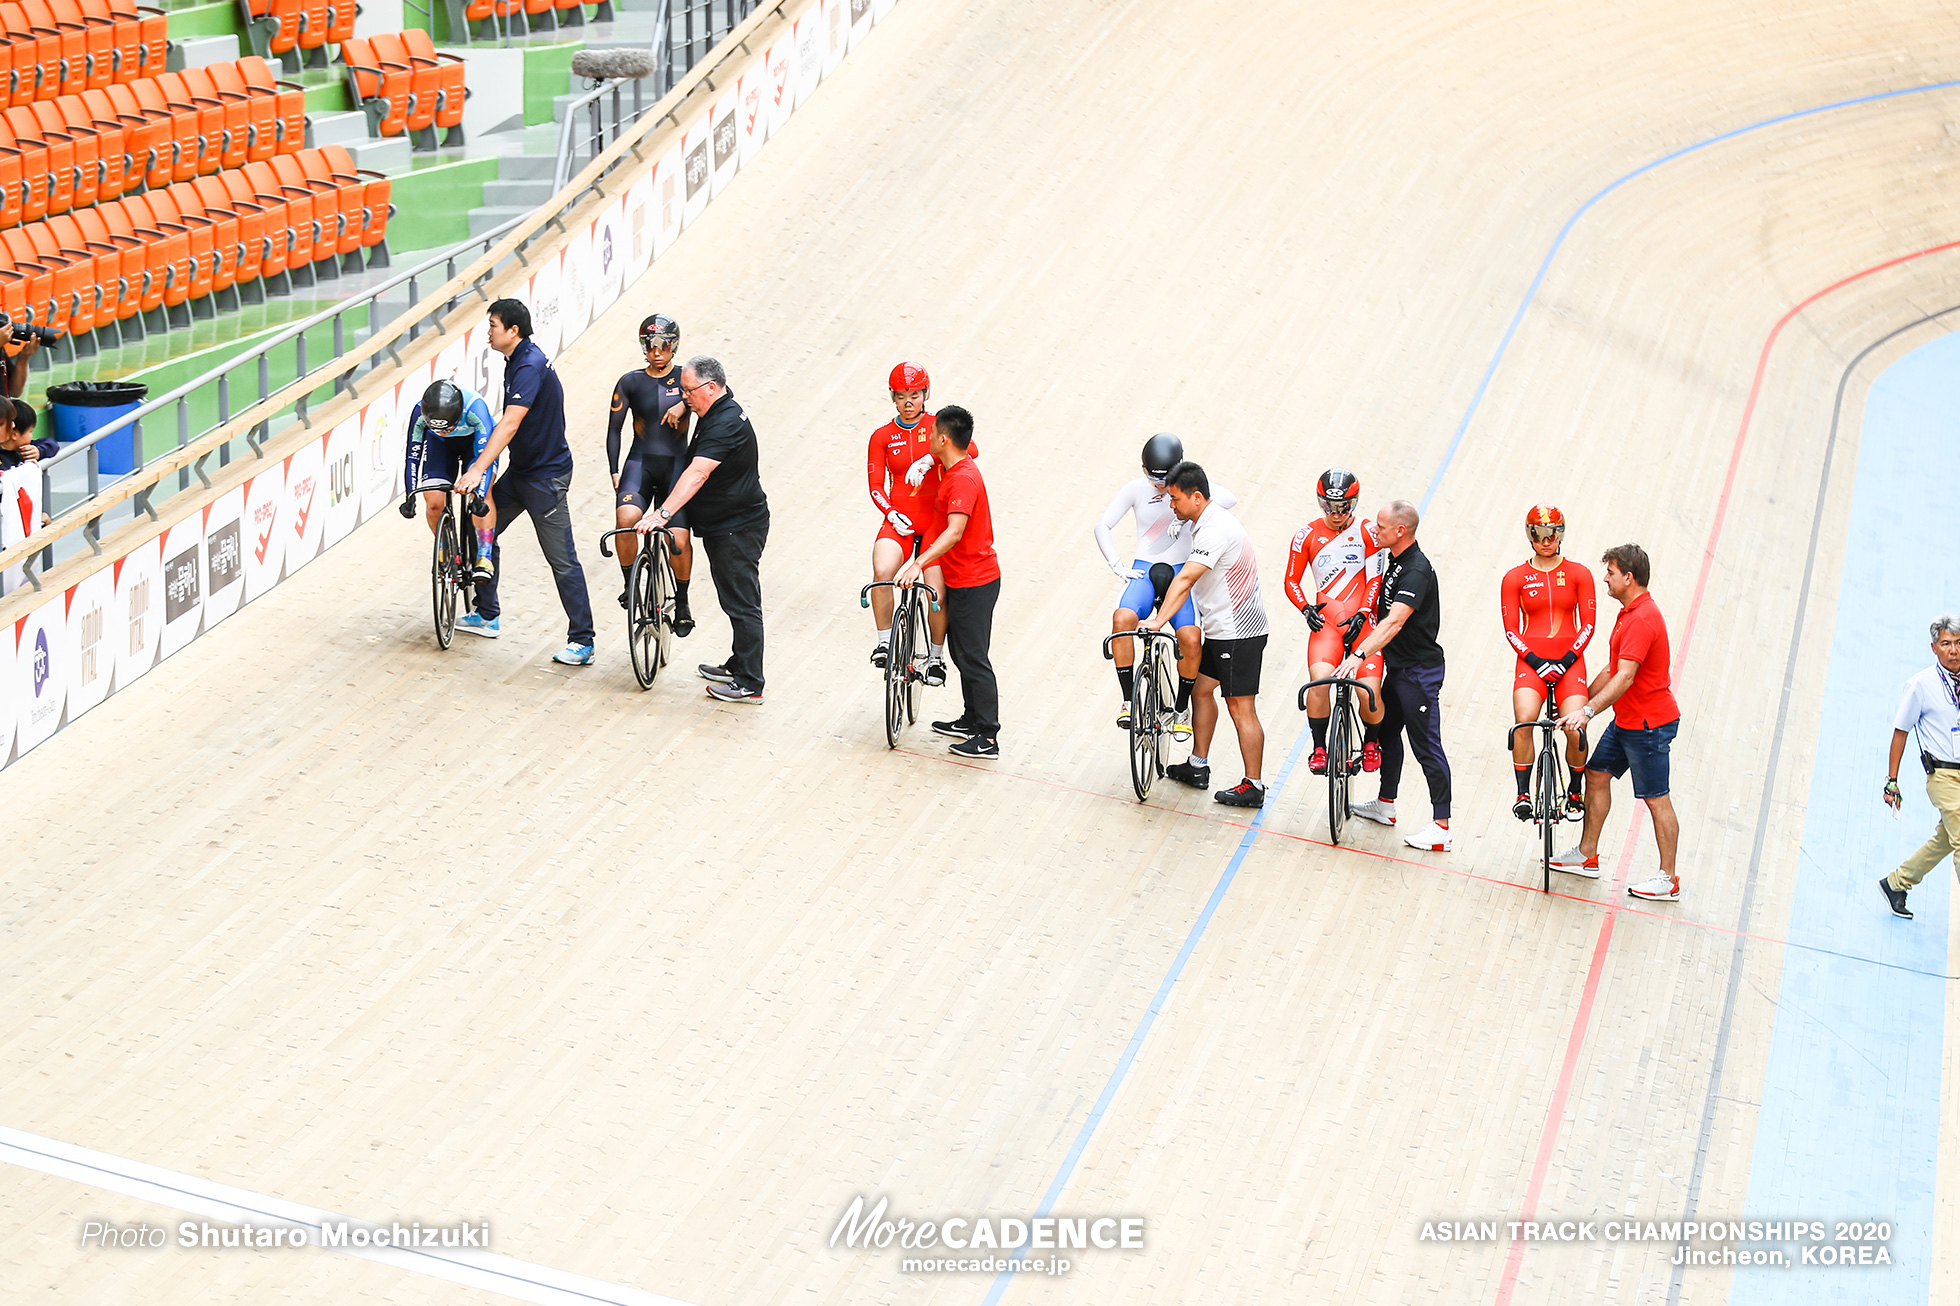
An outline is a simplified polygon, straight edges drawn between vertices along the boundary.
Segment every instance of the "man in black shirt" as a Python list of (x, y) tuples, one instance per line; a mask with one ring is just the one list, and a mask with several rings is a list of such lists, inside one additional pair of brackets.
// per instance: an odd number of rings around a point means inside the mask
[[(679, 338), (678, 324), (666, 315), (654, 314), (643, 320), (638, 331), (647, 366), (622, 375), (613, 393), (607, 436), (608, 459), (616, 494), (616, 526), (623, 529), (635, 526), (650, 506), (672, 491), (686, 462), (690, 414), (680, 391), (680, 370), (673, 362)], [(671, 562), (676, 585), (673, 633), (684, 638), (695, 628), (688, 603), (693, 552), (687, 512), (683, 508), (670, 521), (676, 551)], [(621, 605), (627, 605), (631, 571), (636, 559), (637, 545), (634, 536), (621, 536), (616, 547), (622, 572)], [(630, 413), (634, 430), (625, 462), (621, 463), (622, 429)]]
[(686, 506), (706, 552), (720, 602), (732, 627), (732, 652), (724, 664), (699, 666), (710, 696), (726, 702), (762, 702), (764, 633), (759, 568), (770, 522), (768, 504), (759, 479), (757, 439), (752, 424), (728, 388), (724, 368), (714, 357), (696, 356), (681, 371), (683, 399), (697, 418), (684, 472), (662, 504), (639, 522), (641, 532), (667, 524)]
[(1376, 628), (1355, 647), (1336, 674), (1352, 678), (1367, 658), (1380, 651), (1387, 666), (1383, 684), (1384, 714), (1380, 726), (1382, 759), (1379, 799), (1355, 806), (1353, 814), (1390, 827), (1395, 824), (1394, 805), (1404, 760), (1402, 736), (1404, 731), (1429, 784), (1433, 821), (1426, 829), (1404, 836), (1405, 845), (1425, 851), (1450, 851), (1451, 775), (1440, 737), (1440, 694), (1445, 672), (1444, 653), (1439, 643), (1440, 605), (1436, 572), (1415, 539), (1420, 514), (1412, 503), (1398, 500), (1385, 505), (1377, 516), (1378, 538), (1389, 554), (1376, 601)]

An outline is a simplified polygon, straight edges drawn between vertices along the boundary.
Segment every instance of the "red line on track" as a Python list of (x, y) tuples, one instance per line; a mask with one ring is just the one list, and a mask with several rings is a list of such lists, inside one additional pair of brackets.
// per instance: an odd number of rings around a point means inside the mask
[[(1786, 312), (1772, 327), (1762, 346), (1705, 548), (1683, 633), (1677, 671), (1686, 664), (1731, 498), (1772, 350), (1785, 327), (1805, 309), (1838, 290), (1880, 272), (1960, 246), (1960, 241), (1944, 243), (1882, 262), (1845, 277), (1808, 296)], [(1557, 1143), (1565, 1107), (1589, 1025), (1617, 916), (1623, 909), (1616, 900), (1607, 902), (1594, 952), (1541, 1135), (1520, 1218), (1524, 1221), (1534, 1220)], [(1513, 1241), (1495, 1299), (1496, 1306), (1510, 1306), (1527, 1243)], [(1614, 876), (1615, 894), (1623, 887), (1637, 842), (1642, 808), (1637, 808)]]

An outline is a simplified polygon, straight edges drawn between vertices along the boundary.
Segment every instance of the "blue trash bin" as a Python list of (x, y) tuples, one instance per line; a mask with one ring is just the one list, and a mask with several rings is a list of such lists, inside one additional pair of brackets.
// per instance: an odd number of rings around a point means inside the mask
[[(47, 395), (54, 435), (60, 444), (74, 443), (140, 407), (147, 395), (147, 384), (126, 381), (86, 382), (63, 383), (48, 388)], [(138, 464), (133, 424), (97, 443), (98, 469), (103, 475), (118, 476), (132, 473)]]

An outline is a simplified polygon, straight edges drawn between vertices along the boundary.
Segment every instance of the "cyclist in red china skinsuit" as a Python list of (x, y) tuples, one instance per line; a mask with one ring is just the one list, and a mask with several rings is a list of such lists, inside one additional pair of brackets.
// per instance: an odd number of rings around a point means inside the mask
[[(1596, 629), (1596, 598), (1593, 578), (1587, 569), (1562, 559), (1565, 519), (1558, 507), (1539, 504), (1528, 510), (1526, 526), (1534, 556), (1506, 573), (1500, 591), (1506, 638), (1517, 654), (1513, 696), (1515, 720), (1521, 724), (1536, 718), (1552, 685), (1560, 717), (1578, 710), (1587, 700), (1587, 677), (1583, 651)], [(1513, 812), (1521, 821), (1530, 819), (1529, 777), (1536, 745), (1533, 732), (1519, 732), (1512, 745), (1517, 794)], [(1567, 730), (1567, 755), (1571, 776), (1566, 802), (1574, 816), (1583, 813), (1585, 752), (1578, 730)]]
[[(1358, 478), (1344, 468), (1328, 468), (1316, 483), (1316, 496), (1324, 515), (1299, 530), (1290, 546), (1284, 588), (1289, 601), (1302, 611), (1310, 627), (1310, 675), (1316, 679), (1332, 676), (1348, 651), (1373, 629), (1373, 613), (1385, 561), (1372, 521), (1357, 518)], [(1367, 696), (1357, 696), (1363, 722), (1362, 770), (1376, 772), (1382, 763), (1377, 729), (1385, 706), (1380, 692), (1385, 665), (1379, 653), (1366, 660), (1355, 677), (1373, 689), (1372, 710)], [(1330, 689), (1322, 687), (1309, 692), (1307, 709), (1315, 746), (1308, 763), (1312, 774), (1327, 773), (1326, 739), (1331, 708)]]

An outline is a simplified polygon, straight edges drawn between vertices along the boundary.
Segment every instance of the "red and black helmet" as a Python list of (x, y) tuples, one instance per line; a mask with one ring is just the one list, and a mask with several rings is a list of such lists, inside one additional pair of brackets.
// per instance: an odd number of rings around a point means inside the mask
[(680, 337), (680, 328), (673, 319), (663, 314), (656, 313), (645, 318), (639, 326), (639, 338), (643, 351), (658, 347), (671, 348), (677, 345)]
[(1528, 510), (1526, 522), (1528, 540), (1535, 542), (1561, 540), (1566, 528), (1565, 516), (1558, 507), (1548, 504), (1537, 504)]
[(902, 362), (894, 367), (889, 376), (889, 389), (895, 392), (918, 391), (930, 390), (930, 380), (927, 372), (923, 367), (907, 362)]
[(1323, 472), (1316, 483), (1316, 496), (1324, 512), (1333, 516), (1351, 514), (1358, 504), (1359, 482), (1355, 474), (1345, 468), (1333, 467)]

